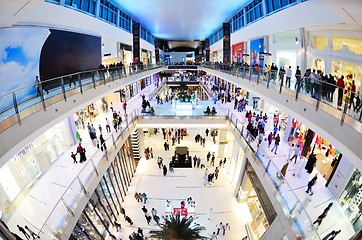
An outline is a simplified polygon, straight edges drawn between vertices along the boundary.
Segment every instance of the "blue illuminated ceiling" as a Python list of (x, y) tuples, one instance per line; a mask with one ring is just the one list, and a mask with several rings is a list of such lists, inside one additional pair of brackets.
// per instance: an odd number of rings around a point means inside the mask
[(140, 22), (146, 29), (156, 37), (167, 40), (204, 40), (227, 20), (247, 3), (251, 0), (113, 0), (114, 4), (118, 6), (131, 16), (135, 20)]

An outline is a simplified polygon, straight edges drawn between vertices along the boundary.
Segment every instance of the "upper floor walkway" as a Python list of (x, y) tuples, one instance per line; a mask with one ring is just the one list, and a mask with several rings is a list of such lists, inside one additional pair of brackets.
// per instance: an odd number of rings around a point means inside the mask
[[(161, 71), (174, 68), (171, 66), (156, 66), (149, 68), (133, 69), (129, 71), (122, 69), (112, 69), (73, 74), (50, 80), (56, 87), (46, 95), (40, 86), (40, 94), (36, 95), (36, 91), (33, 97), (19, 101), (16, 97), (17, 93), (29, 88), (36, 88), (36, 86), (26, 86), (22, 89), (10, 93), (0, 98), (9, 104), (8, 108), (1, 112), (0, 137), (3, 143), (0, 153), (0, 165), (5, 162), (37, 135), (56, 122), (75, 111), (79, 105), (84, 105), (115, 91), (131, 83)], [(296, 85), (293, 77), (291, 86), (285, 86), (282, 81), (271, 80), (270, 76), (264, 78), (260, 71), (250, 68), (219, 67), (215, 66), (198, 65), (196, 69), (205, 71), (210, 74), (216, 76), (247, 90), (276, 106), (306, 124), (329, 141), (347, 156), (357, 168), (362, 168), (361, 156), (362, 150), (359, 143), (362, 135), (362, 124), (359, 120), (360, 115), (348, 107), (348, 100), (340, 106), (336, 104), (337, 95), (331, 103), (323, 99), (321, 92), (312, 95), (301, 87), (301, 81)], [(182, 66), (177, 65), (182, 68), (195, 67), (186, 65)], [(320, 87), (318, 91), (323, 91)]]

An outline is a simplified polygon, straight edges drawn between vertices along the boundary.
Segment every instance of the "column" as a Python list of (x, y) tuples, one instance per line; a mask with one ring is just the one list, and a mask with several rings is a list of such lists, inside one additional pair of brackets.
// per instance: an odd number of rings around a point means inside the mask
[(224, 153), (226, 137), (227, 130), (223, 129), (219, 129), (218, 133), (219, 141), (217, 142), (219, 142), (218, 146), (219, 144), (218, 151), (218, 156), (216, 157), (221, 158), (225, 157), (224, 156)]
[[(142, 157), (144, 157), (144, 152), (146, 147), (144, 141), (144, 135), (143, 130), (142, 128), (138, 128), (137, 130), (138, 134), (139, 148), (141, 158)], [(149, 131), (151, 130), (150, 128)], [(150, 147), (152, 147), (151, 145)]]
[(71, 143), (72, 145), (77, 144), (76, 135), (77, 128), (76, 127), (73, 115), (71, 115), (67, 117), (67, 118), (69, 125), (69, 130), (67, 132), (70, 136), (71, 134), (72, 143)]
[(205, 60), (207, 63), (210, 62), (210, 41), (211, 40), (207, 39), (205, 41)]
[(116, 24), (119, 28), (120, 24), (120, 10), (121, 9), (117, 8), (117, 13)]
[(230, 33), (230, 23), (223, 23), (223, 63), (230, 63), (231, 59), (231, 54)]
[(301, 155), (306, 157), (308, 153), (309, 149), (314, 137), (315, 133), (310, 129), (308, 129), (307, 133), (306, 133), (304, 138), (305, 140)]
[(95, 12), (95, 17), (98, 18), (99, 18), (100, 6), (100, 0), (98, 0), (96, 1)]
[(283, 139), (284, 142), (288, 142), (288, 141), (292, 127), (292, 125), (293, 117), (290, 115), (288, 115), (286, 128), (285, 131)]
[(135, 63), (139, 63), (141, 61), (140, 56), (140, 23), (134, 22), (132, 26), (133, 40), (133, 62)]
[(300, 28), (300, 33), (301, 45), (302, 49), (301, 47), (300, 62), (300, 69), (303, 75), (307, 67), (307, 54), (306, 56), (307, 50), (307, 44), (309, 40), (308, 41), (307, 35), (304, 28)]

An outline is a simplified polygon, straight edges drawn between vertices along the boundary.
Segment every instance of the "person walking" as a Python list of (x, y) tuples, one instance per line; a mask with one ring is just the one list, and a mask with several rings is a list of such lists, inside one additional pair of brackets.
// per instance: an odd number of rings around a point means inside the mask
[(208, 137), (209, 131), (208, 127), (205, 131), (206, 137)]
[(146, 205), (144, 205), (141, 210), (143, 211), (146, 216), (148, 212), (148, 209), (144, 206)]
[(216, 155), (212, 154), (211, 161), (211, 165), (214, 166), (215, 160), (215, 156)]
[(334, 203), (330, 203), (327, 207), (328, 208), (325, 208), (322, 214), (318, 216), (317, 220), (312, 223), (315, 224), (317, 223), (318, 224), (317, 228), (318, 230), (318, 228), (321, 224), (323, 220), (327, 215), (329, 211), (333, 204)]
[(163, 167), (163, 175), (166, 176), (167, 174), (167, 168), (165, 164)]
[(86, 156), (85, 152), (86, 153), (85, 147), (84, 149), (81, 145), (81, 144), (80, 142), (77, 148), (77, 154), (78, 152), (80, 156), (80, 160), (79, 162), (81, 163), (87, 160)]
[(217, 180), (219, 172), (219, 170), (217, 166), (215, 169), (214, 175), (216, 180)]
[(28, 226), (25, 226), (25, 228), (30, 234), (33, 238), (34, 239), (36, 238), (40, 238), (40, 236), (36, 234), (30, 229), (29, 230)]
[(275, 156), (277, 154), (277, 150), (279, 146), (280, 141), (280, 137), (278, 133), (274, 139), (274, 146), (271, 150), (272, 153), (274, 149), (275, 151), (274, 152)]
[(210, 208), (208, 212), (208, 220), (211, 221), (213, 216), (213, 208)]
[(342, 105), (343, 97), (343, 93), (345, 85), (344, 81), (344, 77), (343, 75), (337, 80), (337, 84), (336, 84), (338, 88), (338, 98), (337, 103), (338, 107), (341, 107)]
[(296, 164), (298, 155), (300, 154), (300, 149), (298, 144), (296, 144), (293, 148), (293, 152), (294, 152), (292, 157), (290, 159), (291, 162), (293, 159), (295, 160), (294, 165)]
[(286, 85), (289, 89), (290, 87), (291, 83), (290, 85), (292, 74), (292, 70), (290, 65), (286, 72)]
[(132, 219), (128, 216), (126, 216), (125, 219), (130, 225), (133, 225), (133, 223)]
[(115, 226), (117, 233), (119, 230), (120, 228), (121, 230), (121, 224), (117, 222), (117, 219), (114, 220), (114, 226)]
[(24, 228), (18, 225), (17, 224), (18, 230), (22, 233), (23, 233), (27, 240), (28, 239), (30, 238), (30, 235), (26, 232)]
[(268, 139), (268, 147), (269, 149), (272, 142), (273, 138), (273, 134), (274, 133), (270, 132), (267, 139)]
[(102, 134), (100, 134), (100, 140), (101, 148), (100, 146), (101, 151), (107, 151), (107, 148), (105, 139), (104, 139)]
[(209, 162), (211, 155), (210, 151), (209, 153), (208, 151), (207, 158), (207, 162)]
[(73, 163), (78, 163), (76, 159), (76, 155), (78, 154), (74, 154), (72, 151), (71, 153), (71, 158), (73, 159)]
[(222, 229), (223, 231), (223, 235), (225, 235), (226, 231), (226, 230), (230, 230), (230, 226), (229, 223), (225, 223), (227, 224), (223, 225)]
[(219, 235), (220, 231), (223, 227), (223, 225), (221, 221), (220, 223), (216, 225), (217, 231), (216, 235)]
[(312, 187), (315, 185), (318, 175), (317, 173), (308, 183), (306, 193), (310, 193), (310, 195), (313, 195)]
[(124, 218), (126, 217), (126, 213), (124, 208), (122, 206), (120, 209), (121, 214), (125, 217)]
[(341, 231), (342, 230), (335, 231), (334, 229), (333, 231), (326, 235), (322, 240), (331, 240), (335, 239), (335, 238)]
[(151, 213), (153, 218), (155, 215), (157, 215), (157, 210), (154, 208), (152, 208)]
[(205, 173), (203, 177), (204, 185), (205, 187), (207, 183), (208, 184), (209, 184), (208, 179), (208, 174)]
[(110, 122), (106, 117), (105, 121), (106, 119), (106, 129), (107, 133), (111, 132), (110, 123)]
[(152, 217), (148, 215), (145, 215), (146, 220), (148, 225), (149, 225), (151, 220), (152, 220)]
[(144, 235), (143, 234), (143, 230), (139, 227), (137, 231), (138, 235), (142, 237), (143, 240)]
[(141, 195), (143, 199), (144, 204), (146, 204), (148, 197), (146, 193), (142, 193), (142, 195)]

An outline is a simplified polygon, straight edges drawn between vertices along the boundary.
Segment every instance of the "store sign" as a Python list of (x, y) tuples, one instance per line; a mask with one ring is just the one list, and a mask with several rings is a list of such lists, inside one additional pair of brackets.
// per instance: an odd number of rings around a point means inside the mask
[(180, 209), (182, 208), (174, 208), (173, 211), (173, 215), (177, 215), (177, 212), (180, 212), (180, 215), (183, 216), (187, 216), (188, 213), (186, 208)]
[(14, 155), (13, 160), (17, 161), (20, 158), (28, 154), (29, 152), (33, 147), (32, 143), (29, 144), (22, 149), (17, 153)]

